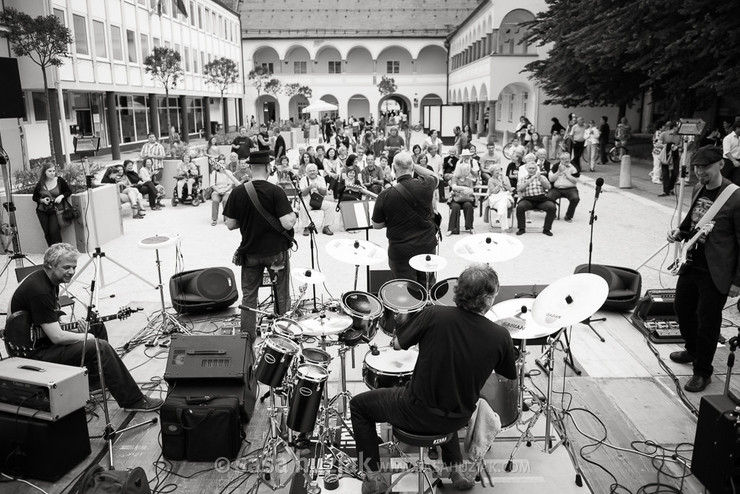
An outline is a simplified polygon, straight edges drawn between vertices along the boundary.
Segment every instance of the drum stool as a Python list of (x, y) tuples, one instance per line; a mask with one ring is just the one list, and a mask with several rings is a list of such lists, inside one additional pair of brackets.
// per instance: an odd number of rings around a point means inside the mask
[(393, 425), (393, 434), (398, 442), (408, 445), (418, 447), (419, 458), (410, 468), (400, 474), (398, 478), (391, 484), (390, 490), (406, 475), (412, 473), (416, 473), (418, 477), (418, 494), (423, 494), (427, 491), (425, 485), (428, 485), (430, 490), (434, 494), (436, 482), (432, 482), (426, 472), (433, 473), (433, 467), (424, 463), (424, 453), (427, 449), (444, 444), (456, 438), (457, 432), (441, 434), (419, 434), (406, 431)]

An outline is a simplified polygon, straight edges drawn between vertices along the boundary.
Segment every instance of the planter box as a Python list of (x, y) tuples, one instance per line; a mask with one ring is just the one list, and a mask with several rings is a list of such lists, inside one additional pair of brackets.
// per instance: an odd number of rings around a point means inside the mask
[(300, 144), (304, 143), (303, 132), (301, 128), (295, 128), (291, 130), (291, 133), (293, 137), (293, 146), (297, 148)]
[(287, 149), (291, 149), (294, 147), (293, 132), (291, 131), (281, 131), (280, 133), (283, 137), (285, 141), (286, 145), (286, 152), (288, 150)]

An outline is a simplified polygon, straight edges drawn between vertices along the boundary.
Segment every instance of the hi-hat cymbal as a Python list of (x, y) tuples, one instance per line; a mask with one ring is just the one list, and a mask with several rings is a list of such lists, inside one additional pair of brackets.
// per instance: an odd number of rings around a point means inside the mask
[(532, 307), (532, 315), (535, 322), (549, 328), (560, 328), (572, 325), (584, 320), (594, 314), (603, 304), (607, 298), (609, 289), (605, 280), (598, 275), (587, 273), (580, 273), (565, 277), (547, 286), (537, 297)]
[(326, 276), (319, 271), (307, 268), (302, 268), (299, 267), (291, 269), (291, 275), (294, 280), (299, 283), (314, 284), (321, 284), (326, 280)]
[(333, 312), (323, 312), (310, 315), (306, 318), (297, 321), (303, 329), (303, 336), (325, 336), (336, 335), (342, 333), (351, 327), (353, 323), (352, 317), (344, 314)]
[(545, 337), (550, 335), (557, 331), (557, 329), (543, 326), (533, 320), (532, 311), (532, 307), (535, 301), (535, 298), (518, 298), (504, 301), (494, 305), (484, 317), (508, 329), (513, 340), (528, 340)]
[(415, 270), (428, 273), (440, 271), (442, 269), (447, 265), (447, 260), (440, 256), (432, 254), (419, 254), (409, 259), (409, 265)]
[(484, 234), (477, 234), (465, 237), (455, 243), (453, 250), (457, 255), (466, 260), (474, 262), (491, 263), (507, 261), (520, 255), (523, 249), (523, 243), (517, 238), (509, 235), (497, 233), (488, 233)]
[(329, 241), (326, 248), (328, 254), (333, 258), (341, 262), (353, 265), (362, 265), (366, 266), (380, 263), (386, 260), (386, 253), (384, 249), (375, 243), (366, 240), (352, 239), (337, 239)]

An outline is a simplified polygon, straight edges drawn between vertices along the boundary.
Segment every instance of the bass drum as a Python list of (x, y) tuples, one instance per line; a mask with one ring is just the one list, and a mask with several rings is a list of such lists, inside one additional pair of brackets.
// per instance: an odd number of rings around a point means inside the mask
[(440, 281), (433, 285), (430, 291), (430, 298), (433, 304), (443, 306), (455, 307), (456, 305), (453, 299), (454, 294), (454, 290), (457, 284), (457, 278), (450, 278)]
[(396, 328), (402, 326), (408, 322), (426, 306), (428, 297), (426, 290), (421, 284), (410, 280), (391, 280), (382, 285), (379, 291), (379, 296), (382, 301), (384, 308), (383, 314), (380, 320), (380, 327), (383, 332), (392, 338), (395, 334)]
[(491, 407), (500, 417), (502, 429), (508, 428), (516, 423), (520, 415), (519, 406), (519, 388), (517, 379), (507, 379), (499, 375), (494, 372), (485, 383), (480, 393), (480, 397), (487, 401)]
[(364, 359), (362, 373), (365, 384), (371, 389), (405, 386), (411, 379), (418, 356), (418, 350), (414, 348), (407, 350), (396, 350), (392, 347), (383, 347), (378, 349), (378, 355), (373, 355), (372, 351), (368, 352)]

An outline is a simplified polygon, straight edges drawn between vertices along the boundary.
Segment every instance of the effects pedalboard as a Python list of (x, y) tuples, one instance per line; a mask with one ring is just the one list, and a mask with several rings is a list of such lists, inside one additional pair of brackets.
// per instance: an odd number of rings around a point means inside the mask
[(644, 297), (640, 299), (631, 317), (632, 324), (647, 336), (649, 340), (655, 344), (674, 343), (683, 343), (673, 305), (675, 298), (675, 290), (647, 290)]

